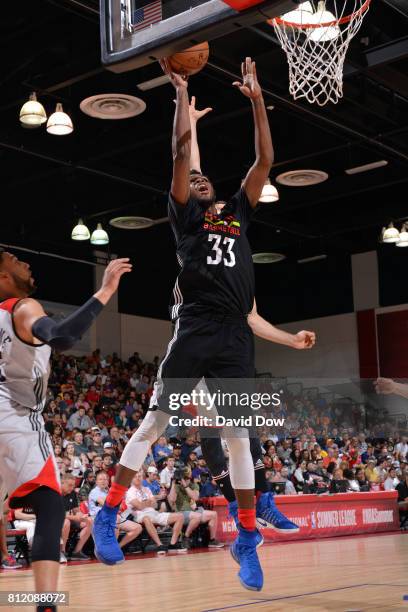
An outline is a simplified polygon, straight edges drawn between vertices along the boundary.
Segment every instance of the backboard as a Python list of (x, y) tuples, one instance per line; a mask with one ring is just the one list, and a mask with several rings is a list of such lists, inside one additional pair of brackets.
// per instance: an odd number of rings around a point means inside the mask
[(254, 24), (284, 13), (296, 6), (295, 0), (267, 0), (241, 12), (232, 8), (221, 0), (100, 0), (102, 63), (109, 69), (116, 72), (124, 72), (148, 64), (168, 55), (206, 40), (210, 41), (240, 28)]

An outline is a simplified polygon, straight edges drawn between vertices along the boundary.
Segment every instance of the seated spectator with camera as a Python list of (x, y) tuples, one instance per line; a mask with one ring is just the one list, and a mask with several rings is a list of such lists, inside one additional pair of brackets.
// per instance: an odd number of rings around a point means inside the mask
[(218, 519), (216, 511), (207, 510), (202, 507), (197, 507), (197, 502), (199, 498), (199, 486), (192, 481), (191, 468), (187, 467), (182, 470), (176, 469), (168, 498), (169, 503), (175, 508), (176, 512), (181, 512), (184, 518), (184, 525), (186, 526), (185, 537), (189, 540), (194, 530), (198, 528), (200, 524), (208, 524), (210, 533), (209, 548), (220, 548), (225, 546), (215, 538)]
[[(96, 476), (96, 485), (90, 492), (88, 501), (89, 507), (89, 514), (93, 520), (100, 510), (105, 502), (109, 488), (109, 478), (105, 471), (99, 471)], [(116, 536), (117, 538), (122, 531), (126, 534), (119, 543), (119, 547), (123, 548), (132, 541), (134, 540), (142, 533), (143, 529), (140, 524), (126, 518), (125, 519), (120, 513), (117, 518), (117, 529)]]
[[(153, 541), (156, 545), (156, 552), (164, 555), (167, 551), (184, 552), (187, 550), (179, 543), (179, 538), (183, 525), (183, 515), (180, 513), (160, 512), (156, 510), (157, 502), (153, 494), (150, 489), (142, 485), (143, 475), (141, 469), (135, 475), (125, 498), (128, 511), (131, 513), (135, 521), (144, 527)], [(167, 547), (162, 544), (157, 532), (156, 525), (163, 527), (172, 526), (172, 535), (170, 545)]]

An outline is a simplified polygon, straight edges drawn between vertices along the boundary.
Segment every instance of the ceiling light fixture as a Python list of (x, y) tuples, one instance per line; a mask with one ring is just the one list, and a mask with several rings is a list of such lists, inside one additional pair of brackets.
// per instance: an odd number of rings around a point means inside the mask
[(265, 182), (261, 195), (259, 202), (264, 203), (268, 203), (275, 202), (279, 200), (279, 195), (278, 191), (274, 185), (272, 185), (269, 177)]
[(351, 175), (357, 174), (376, 169), (382, 167), (387, 166), (389, 162), (386, 160), (381, 160), (379, 161), (370, 163), (358, 166), (348, 169), (344, 170), (346, 174)]
[(82, 241), (89, 240), (90, 236), (90, 233), (88, 227), (84, 224), (82, 219), (79, 219), (77, 224), (73, 229), (71, 235), (71, 239), (77, 241)]
[(388, 228), (383, 228), (381, 237), (381, 241), (384, 243), (397, 243), (399, 240), (400, 236), (399, 232), (394, 226), (392, 222), (388, 225)]
[(85, 99), (80, 103), (80, 109), (86, 114), (94, 118), (110, 120), (117, 120), (131, 118), (144, 112), (146, 108), (146, 103), (139, 98), (126, 94), (112, 94), (106, 93), (92, 96)]
[(399, 238), (398, 242), (395, 243), (397, 247), (408, 247), (408, 222), (405, 222), (402, 226), (401, 230), (399, 234)]
[(98, 223), (96, 228), (93, 232), (91, 236), (91, 244), (96, 245), (105, 245), (109, 243), (109, 237), (107, 233), (102, 227), (101, 223)]
[(133, 230), (146, 229), (151, 227), (155, 225), (155, 220), (146, 217), (136, 216), (123, 216), (110, 219), (109, 224), (114, 227), (118, 229), (127, 230)]
[(252, 256), (253, 262), (256, 264), (270, 264), (279, 262), (285, 259), (286, 257), (284, 254), (271, 252), (262, 252), (260, 253), (254, 253)]
[(63, 108), (61, 103), (57, 103), (55, 112), (49, 117), (46, 128), (48, 133), (54, 135), (67, 135), (73, 132), (73, 125), (72, 121), (70, 117), (67, 113), (63, 112)]
[(329, 175), (324, 171), (313, 169), (302, 169), (298, 170), (293, 170), (282, 173), (276, 177), (276, 182), (282, 185), (293, 187), (303, 187), (316, 185), (325, 181), (329, 178)]
[(29, 100), (22, 106), (20, 111), (19, 118), (24, 127), (38, 127), (47, 121), (47, 116), (45, 110), (43, 106), (37, 99), (35, 92), (30, 94)]

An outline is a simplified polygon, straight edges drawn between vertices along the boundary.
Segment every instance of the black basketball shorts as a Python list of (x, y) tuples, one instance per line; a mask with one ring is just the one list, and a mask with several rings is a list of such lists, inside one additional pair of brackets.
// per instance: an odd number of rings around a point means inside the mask
[[(170, 399), (183, 394), (190, 394), (204, 376), (206, 385), (211, 393), (234, 394), (251, 393), (251, 382), (255, 377), (254, 356), (254, 340), (253, 333), (247, 322), (246, 316), (221, 315), (212, 313), (204, 315), (182, 315), (175, 322), (174, 333), (158, 371), (157, 379), (149, 410), (159, 409), (174, 415), (175, 408), (170, 409)], [(231, 412), (236, 414), (236, 409), (242, 407), (221, 405), (217, 402), (216, 406), (218, 414), (230, 416)], [(242, 414), (250, 414), (250, 410), (243, 410)]]

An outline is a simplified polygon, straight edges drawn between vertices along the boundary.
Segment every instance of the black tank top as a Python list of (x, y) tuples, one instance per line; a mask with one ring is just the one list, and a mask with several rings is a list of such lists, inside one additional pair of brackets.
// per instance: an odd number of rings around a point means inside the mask
[(197, 200), (191, 198), (184, 207), (180, 205), (170, 196), (168, 205), (170, 222), (175, 236), (177, 248), (177, 258), (181, 268), (174, 287), (170, 310), (171, 319), (175, 320), (182, 314), (198, 314), (202, 312), (238, 315), (246, 315), (252, 310), (255, 290), (254, 273), (251, 250), (246, 233), (253, 212), (245, 192), (242, 188), (229, 200), (220, 214), (213, 214), (201, 207)]

